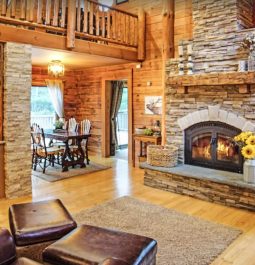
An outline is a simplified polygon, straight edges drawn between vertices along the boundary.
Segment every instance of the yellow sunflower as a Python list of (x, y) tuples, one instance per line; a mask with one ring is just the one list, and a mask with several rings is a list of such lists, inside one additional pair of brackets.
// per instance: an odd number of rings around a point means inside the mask
[(253, 135), (251, 135), (251, 137), (250, 135), (246, 141), (246, 144), (249, 145), (255, 145), (255, 136)]
[(241, 152), (244, 157), (244, 158), (251, 159), (255, 158), (255, 146), (251, 145), (247, 145), (243, 147), (241, 151)]

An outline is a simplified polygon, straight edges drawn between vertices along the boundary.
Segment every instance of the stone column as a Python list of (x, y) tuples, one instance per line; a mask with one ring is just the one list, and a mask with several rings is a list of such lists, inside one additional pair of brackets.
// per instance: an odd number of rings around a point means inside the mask
[(5, 170), (5, 192), (7, 198), (18, 197), (31, 194), (31, 154), (30, 123), (30, 102), (31, 80), (31, 54), (32, 50), (30, 45), (26, 45), (14, 43), (6, 43), (4, 51), (4, 127), (3, 131), (5, 144), (5, 152), (4, 156)]

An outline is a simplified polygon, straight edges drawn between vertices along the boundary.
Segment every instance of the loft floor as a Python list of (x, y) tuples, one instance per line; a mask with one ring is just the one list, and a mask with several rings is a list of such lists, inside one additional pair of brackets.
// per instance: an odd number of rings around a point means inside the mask
[(89, 208), (106, 201), (125, 195), (129, 195), (142, 200), (169, 208), (210, 221), (241, 229), (243, 233), (224, 253), (213, 262), (213, 265), (233, 264), (238, 265), (254, 265), (255, 255), (255, 213), (250, 212), (243, 210), (227, 207), (172, 193), (159, 190), (144, 186), (143, 183), (144, 171), (138, 168), (134, 168), (124, 160), (106, 159), (101, 159), (97, 157), (91, 157), (93, 161), (108, 164), (112, 164), (112, 168), (107, 170), (94, 173), (89, 175), (77, 177), (54, 183), (49, 183), (37, 178), (33, 178), (33, 198), (29, 197), (10, 200), (0, 200), (0, 226), (8, 226), (7, 214), (9, 205), (20, 202), (41, 200), (52, 198), (60, 198), (72, 213), (77, 213), (82, 209)]

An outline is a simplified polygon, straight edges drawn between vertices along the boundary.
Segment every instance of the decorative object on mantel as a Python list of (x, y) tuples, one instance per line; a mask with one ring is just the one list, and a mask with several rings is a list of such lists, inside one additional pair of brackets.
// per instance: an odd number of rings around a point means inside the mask
[(234, 140), (241, 149), (242, 154), (245, 159), (243, 170), (244, 181), (248, 183), (254, 183), (255, 185), (255, 134), (251, 132), (243, 132), (238, 135), (234, 137)]
[(178, 67), (179, 71), (179, 75), (184, 75), (184, 55), (183, 44), (181, 41), (178, 47), (179, 57), (179, 62)]
[(166, 146), (154, 145), (148, 145), (147, 148), (147, 163), (150, 165), (160, 167), (174, 167), (177, 165), (178, 161), (178, 148), (170, 147)]
[(238, 72), (245, 72), (247, 70), (248, 66), (247, 65), (247, 61), (243, 60), (240, 60), (238, 64)]
[(248, 60), (248, 71), (255, 71), (255, 39), (255, 34), (251, 33), (251, 34), (246, 35), (242, 42), (242, 46), (244, 49), (248, 49), (249, 53)]
[(193, 65), (194, 67), (192, 56), (193, 50), (192, 43), (189, 43), (187, 47), (188, 61), (187, 66), (188, 70), (187, 74), (190, 75), (194, 74), (193, 73)]

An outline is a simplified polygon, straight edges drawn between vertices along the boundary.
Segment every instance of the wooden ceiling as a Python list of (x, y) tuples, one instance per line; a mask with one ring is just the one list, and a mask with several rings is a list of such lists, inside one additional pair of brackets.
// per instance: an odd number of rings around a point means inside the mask
[(32, 65), (37, 66), (46, 67), (50, 61), (55, 60), (61, 60), (64, 65), (66, 69), (70, 70), (75, 69), (81, 69), (94, 67), (101, 66), (107, 66), (112, 65), (123, 64), (129, 62), (129, 61), (121, 59), (112, 58), (108, 57), (89, 54), (73, 52), (64, 51), (56, 50), (52, 50), (34, 47), (32, 49)]

